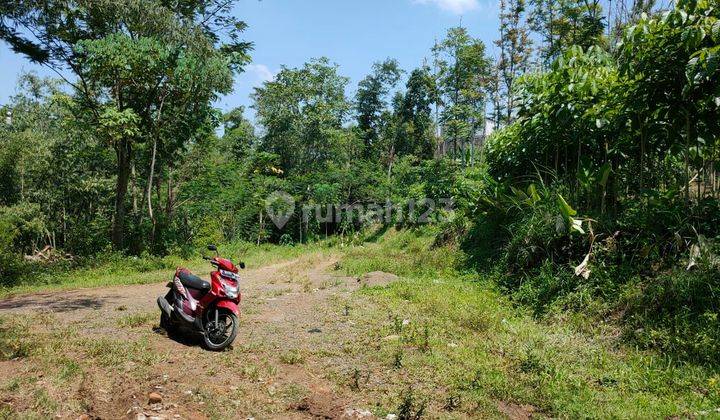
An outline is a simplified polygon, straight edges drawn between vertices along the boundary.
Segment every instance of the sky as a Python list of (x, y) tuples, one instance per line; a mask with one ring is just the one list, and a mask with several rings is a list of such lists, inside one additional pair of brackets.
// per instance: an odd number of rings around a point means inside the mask
[[(490, 55), (494, 54), (493, 40), (497, 38), (498, 18), (497, 0), (239, 0), (233, 12), (248, 24), (245, 39), (254, 43), (252, 62), (243, 73), (236, 76), (234, 92), (217, 101), (216, 106), (226, 111), (242, 105), (249, 109), (245, 112), (252, 118), (250, 95), (255, 87), (272, 78), (282, 66), (299, 67), (311, 58), (324, 56), (340, 65), (339, 73), (351, 79), (348, 94), (353, 95), (357, 82), (370, 72), (373, 63), (390, 57), (398, 60), (404, 69), (411, 70), (423, 64), (424, 58), (429, 58), (434, 41), (442, 38), (448, 28), (462, 24), (474, 36), (484, 41)], [(44, 76), (55, 76), (50, 70), (31, 63), (11, 51), (6, 44), (0, 41), (0, 104), (6, 103), (16, 91), (16, 81), (22, 72), (33, 71)]]

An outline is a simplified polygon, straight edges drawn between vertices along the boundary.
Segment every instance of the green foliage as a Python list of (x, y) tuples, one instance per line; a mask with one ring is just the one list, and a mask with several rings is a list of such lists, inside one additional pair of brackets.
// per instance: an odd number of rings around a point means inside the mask
[(380, 139), (382, 133), (390, 123), (391, 113), (388, 108), (388, 96), (400, 79), (402, 72), (397, 61), (393, 59), (389, 59), (373, 64), (373, 73), (367, 76), (359, 82), (356, 97), (357, 119), (357, 126), (364, 143), (364, 148), (363, 152), (366, 157), (370, 157), (373, 152), (380, 152), (377, 143)]
[(345, 88), (349, 80), (337, 74), (337, 65), (332, 65), (326, 57), (308, 62), (300, 69), (283, 68), (274, 79), (257, 88), (253, 96), (255, 101), (254, 107), (257, 113), (259, 122), (265, 127), (266, 132), (259, 147), (264, 151), (276, 154), (280, 157), (281, 169), (288, 173), (306, 173), (316, 170), (322, 170), (330, 161), (341, 162), (347, 161), (354, 148), (353, 138), (341, 128), (348, 116), (350, 105), (345, 96)]
[(20, 257), (14, 245), (15, 240), (17, 233), (14, 226), (6, 219), (0, 217), (0, 277), (4, 286), (12, 283), (20, 273), (21, 265)]
[(629, 300), (626, 333), (628, 337), (645, 347), (656, 348), (680, 358), (704, 364), (716, 364), (716, 354), (720, 349), (720, 321), (718, 317), (720, 310), (716, 293), (720, 276), (719, 265), (700, 268), (689, 272), (681, 269), (662, 275), (650, 282), (637, 286), (643, 289), (632, 294)]
[[(350, 313), (351, 320), (369, 327), (371, 332), (357, 338), (356, 345), (365, 350), (369, 339), (378, 344), (363, 353), (365, 365), (375, 366), (387, 383), (416, 384), (413, 400), (416, 407), (429, 397), (426, 415), (438, 417), (449, 413), (435, 413), (445, 400), (453, 399), (454, 412), (449, 415), (460, 416), (468, 409), (472, 416), (497, 417), (498, 400), (532, 405), (545, 416), (577, 418), (636, 418), (677, 415), (682, 416), (714, 409), (719, 400), (716, 368), (678, 362), (674, 357), (623, 345), (613, 338), (618, 330), (598, 321), (587, 334), (574, 328), (567, 311), (560, 312), (558, 320), (546, 319), (539, 322), (505, 299), (489, 279), (474, 273), (462, 276), (427, 257), (425, 268), (438, 267), (434, 275), (421, 268), (406, 272), (396, 281), (387, 286), (362, 289), (361, 296), (368, 299), (357, 304)], [(373, 243), (365, 243), (361, 249), (348, 252), (342, 260), (343, 267), (353, 267), (352, 273), (384, 267), (388, 251), (398, 249), (398, 238), (405, 239), (405, 255), (395, 255), (397, 260), (420, 264), (414, 255), (434, 252), (427, 237), (430, 233), (390, 232)], [(562, 289), (571, 276), (558, 277), (551, 266), (547, 276), (526, 289), (539, 291), (538, 282), (548, 281), (548, 288)], [(401, 388), (386, 406), (397, 414), (397, 407), (407, 403), (408, 396)], [(594, 310), (596, 300), (575, 299), (575, 303), (585, 311)], [(401, 368), (387, 369), (401, 351)], [(424, 350), (425, 336), (429, 329), (430, 352)], [(615, 278), (610, 277), (606, 283), (611, 285)], [(455, 262), (463, 258), (456, 254)]]
[[(121, 1), (27, 3), (3, 12), (0, 36), (18, 51), (58, 71), (71, 70), (77, 82), (69, 82), (74, 96), (63, 101), (74, 117), (70, 122), (91, 132), (101, 144), (108, 146), (114, 153), (115, 192), (111, 239), (115, 249), (125, 249), (125, 231), (129, 223), (135, 232), (142, 231), (144, 224), (135, 216), (132, 225), (126, 218), (126, 199), (130, 182), (137, 167), (147, 168), (147, 204), (151, 241), (155, 241), (158, 219), (153, 211), (152, 196), (153, 183), (158, 182), (164, 171), (170, 171), (171, 163), (190, 141), (211, 131), (214, 112), (210, 104), (219, 94), (228, 93), (232, 86), (232, 76), (249, 60), (246, 54), (252, 45), (238, 40), (245, 24), (230, 15), (232, 2), (212, 0), (175, 4), (145, 0)], [(133, 196), (133, 211), (137, 214), (137, 197)], [(16, 30), (23, 27), (22, 36)]]
[[(540, 53), (541, 59), (547, 64), (551, 63), (573, 45), (579, 46), (586, 49), (591, 46), (603, 44), (603, 31), (605, 25), (601, 2), (595, 0), (591, 1), (573, 0), (530, 0), (533, 9), (529, 19), (530, 27), (539, 34), (543, 44)], [(639, 2), (633, 4), (638, 7)]]
[(394, 105), (394, 117), (392, 121), (393, 125), (388, 128), (392, 137), (391, 152), (395, 155), (400, 156), (413, 155), (425, 159), (433, 157), (435, 145), (434, 128), (434, 123), (431, 113), (431, 106), (437, 94), (437, 87), (428, 67), (413, 70), (407, 80), (405, 93), (396, 97)]
[(485, 101), (485, 92), (490, 72), (490, 61), (485, 55), (485, 46), (482, 41), (472, 38), (464, 27), (456, 27), (449, 30), (444, 40), (433, 48), (437, 58), (438, 74), (438, 92), (439, 98), (443, 105), (442, 115), (440, 121), (445, 135), (451, 142), (452, 155), (455, 159), (460, 152), (464, 162), (466, 149), (473, 142), (475, 135), (483, 125), (484, 121)]

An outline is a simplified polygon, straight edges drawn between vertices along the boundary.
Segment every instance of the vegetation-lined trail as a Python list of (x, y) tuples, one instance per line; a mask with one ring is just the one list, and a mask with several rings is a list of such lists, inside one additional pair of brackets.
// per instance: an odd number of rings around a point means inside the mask
[[(718, 405), (717, 374), (700, 366), (678, 363), (654, 351), (639, 351), (623, 345), (616, 325), (598, 325), (591, 329), (571, 318), (537, 321), (513, 305), (487, 282), (472, 274), (462, 274), (452, 269), (457, 253), (448, 247), (431, 247), (432, 236), (408, 232), (390, 232), (375, 240), (346, 248), (297, 247), (291, 252), (279, 247), (250, 258), (271, 264), (244, 272), (241, 329), (233, 349), (219, 353), (207, 352), (192, 340), (173, 341), (157, 328), (158, 314), (154, 299), (165, 290), (161, 272), (152, 284), (104, 287), (9, 297), (0, 304), (0, 375), (0, 413), (8, 417), (28, 416), (74, 418), (83, 414), (101, 418), (156, 416), (167, 418), (328, 418), (387, 417), (390, 413), (402, 418), (578, 418), (633, 418), (674, 416), (689, 417), (715, 412)], [(160, 403), (150, 403), (150, 393), (158, 393)]]

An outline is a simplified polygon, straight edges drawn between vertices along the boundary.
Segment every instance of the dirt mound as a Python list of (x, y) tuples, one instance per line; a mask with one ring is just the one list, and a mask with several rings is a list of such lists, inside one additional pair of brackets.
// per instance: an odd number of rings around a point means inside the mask
[(397, 275), (390, 273), (379, 271), (373, 271), (375, 272), (370, 272), (363, 275), (357, 279), (358, 284), (362, 287), (368, 287), (385, 286), (395, 281), (399, 278)]

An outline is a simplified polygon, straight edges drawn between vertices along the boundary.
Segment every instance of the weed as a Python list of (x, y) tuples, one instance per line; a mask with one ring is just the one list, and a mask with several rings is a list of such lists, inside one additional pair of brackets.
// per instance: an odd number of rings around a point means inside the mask
[(49, 395), (45, 389), (39, 389), (34, 392), (33, 397), (34, 402), (33, 409), (35, 411), (49, 416), (54, 413), (57, 409), (58, 405), (56, 401)]
[(423, 341), (421, 347), (420, 346), (421, 351), (426, 352), (430, 351), (430, 330), (428, 324), (424, 325), (423, 334)]
[(393, 331), (395, 334), (399, 334), (402, 332), (403, 326), (403, 320), (399, 317), (396, 315), (394, 316), (393, 317)]
[(296, 349), (292, 349), (282, 353), (279, 357), (280, 361), (285, 364), (290, 365), (302, 364), (304, 361), (304, 356), (300, 351)]
[(452, 412), (460, 408), (461, 404), (461, 398), (459, 395), (455, 394), (450, 394), (446, 399), (445, 403), (443, 407), (446, 411), (451, 412)]
[(363, 375), (362, 371), (358, 368), (354, 368), (351, 377), (350, 388), (355, 391), (359, 391), (361, 388), (361, 386), (369, 383), (370, 371), (368, 371)]
[(392, 366), (396, 369), (401, 369), (403, 365), (403, 361), (404, 351), (402, 347), (398, 347), (393, 354), (393, 361)]
[(157, 314), (153, 312), (151, 313), (139, 313), (131, 314), (122, 317), (118, 319), (118, 325), (121, 327), (131, 328), (135, 328), (149, 324), (157, 319)]
[(417, 402), (412, 387), (409, 387), (401, 396), (401, 402), (398, 408), (397, 416), (398, 420), (418, 420), (423, 417), (426, 409), (427, 403), (426, 401)]
[(29, 322), (18, 322), (4, 318), (0, 318), (0, 360), (9, 360), (28, 357), (32, 349), (34, 341), (28, 336), (29, 332)]
[(65, 360), (63, 362), (58, 375), (58, 379), (62, 381), (66, 381), (78, 375), (82, 374), (82, 370), (80, 366), (75, 361), (71, 360)]
[(20, 387), (21, 383), (21, 379), (16, 377), (17, 378), (13, 378), (4, 385), (3, 385), (2, 389), (3, 391), (12, 392), (17, 391)]

